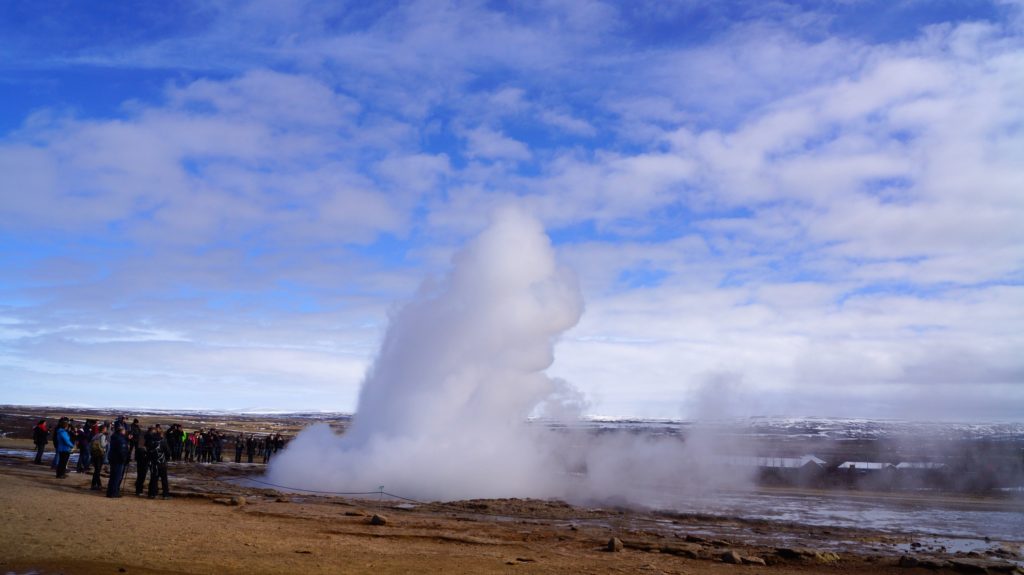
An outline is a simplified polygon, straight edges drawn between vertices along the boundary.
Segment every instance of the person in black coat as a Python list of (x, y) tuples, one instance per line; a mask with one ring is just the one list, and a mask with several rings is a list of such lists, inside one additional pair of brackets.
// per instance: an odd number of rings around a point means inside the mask
[(132, 459), (132, 453), (136, 454), (134, 458), (138, 468), (146, 465), (140, 458), (143, 456), (143, 449), (139, 449), (144, 446), (144, 433), (137, 417), (127, 430), (127, 436), (129, 440), (129, 463)]
[(150, 478), (148, 492), (149, 499), (155, 498), (157, 491), (157, 483), (159, 479), (162, 489), (162, 497), (166, 499), (170, 498), (167, 471), (167, 461), (170, 456), (170, 451), (168, 443), (159, 425), (151, 433), (147, 434), (145, 448), (147, 453), (146, 458), (148, 462)]
[(135, 454), (136, 466), (135, 495), (142, 496), (147, 474), (150, 470), (151, 466), (148, 460), (149, 453), (147, 446), (155, 432), (156, 426), (150, 426), (145, 433), (140, 436), (140, 441), (136, 442)]
[(49, 432), (45, 419), (41, 419), (33, 429), (33, 439), (36, 449), (36, 455), (34, 461), (35, 464), (42, 464), (42, 458), (49, 436)]
[(129, 444), (125, 429), (121, 424), (115, 428), (115, 431), (110, 440), (108, 456), (110, 472), (110, 476), (108, 480), (107, 497), (117, 498), (121, 497), (120, 490), (126, 464), (128, 463), (130, 455)]

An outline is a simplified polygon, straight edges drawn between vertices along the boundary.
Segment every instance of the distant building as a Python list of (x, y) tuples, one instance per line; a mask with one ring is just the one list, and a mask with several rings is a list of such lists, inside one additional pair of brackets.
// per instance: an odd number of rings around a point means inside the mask
[(851, 461), (846, 461), (838, 465), (837, 468), (841, 470), (876, 471), (881, 471), (895, 468), (895, 466), (889, 463), (879, 462)]
[(799, 457), (750, 456), (726, 456), (720, 459), (726, 464), (747, 467), (755, 467), (765, 469), (801, 469), (808, 466), (818, 469), (823, 469), (826, 463), (825, 461), (813, 455), (804, 455)]
[(896, 468), (900, 470), (934, 470), (943, 469), (947, 466), (943, 463), (925, 462), (902, 462), (896, 465)]

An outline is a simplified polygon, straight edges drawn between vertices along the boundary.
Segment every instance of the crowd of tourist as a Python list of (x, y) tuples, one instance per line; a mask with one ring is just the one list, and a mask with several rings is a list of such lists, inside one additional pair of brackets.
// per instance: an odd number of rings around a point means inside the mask
[(172, 424), (165, 430), (161, 424), (148, 425), (145, 430), (136, 417), (129, 425), (122, 415), (112, 422), (89, 419), (79, 422), (63, 416), (52, 427), (42, 418), (31, 431), (36, 450), (34, 464), (42, 464), (47, 445), (52, 443), (55, 454), (50, 463), (58, 479), (66, 479), (72, 453), (77, 451), (76, 472), (81, 473), (92, 472), (91, 490), (102, 490), (102, 469), (108, 468), (107, 497), (120, 498), (125, 477), (133, 464), (136, 475), (134, 484), (136, 496), (143, 496), (147, 475), (150, 480), (147, 493), (150, 498), (155, 498), (159, 489), (163, 498), (170, 498), (167, 469), (170, 462), (203, 463), (221, 463), (226, 445), (233, 443), (236, 463), (242, 463), (243, 452), (247, 463), (254, 463), (255, 458), (261, 458), (264, 464), (269, 463), (271, 456), (285, 446), (285, 439), (280, 433), (263, 436), (225, 433), (214, 428), (199, 429), (188, 433), (181, 424)]

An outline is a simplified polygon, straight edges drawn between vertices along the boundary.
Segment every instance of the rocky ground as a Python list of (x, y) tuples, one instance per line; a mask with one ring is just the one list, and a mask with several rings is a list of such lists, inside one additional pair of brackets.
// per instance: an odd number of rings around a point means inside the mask
[(609, 508), (580, 508), (556, 501), (506, 499), (419, 504), (385, 500), (361, 500), (288, 494), (253, 486), (264, 468), (257, 464), (174, 464), (171, 469), (173, 500), (136, 498), (129, 487), (124, 498), (112, 500), (88, 490), (89, 474), (73, 474), (66, 480), (56, 480), (48, 466), (32, 465), (27, 459), (28, 441), (0, 439), (0, 569), (7, 573), (323, 573), (356, 572), (391, 573), (683, 573), (690, 574), (731, 573), (848, 573), (1021, 572), (1020, 546), (993, 542), (981, 551), (951, 550), (915, 537), (849, 529), (817, 529), (804, 526)]

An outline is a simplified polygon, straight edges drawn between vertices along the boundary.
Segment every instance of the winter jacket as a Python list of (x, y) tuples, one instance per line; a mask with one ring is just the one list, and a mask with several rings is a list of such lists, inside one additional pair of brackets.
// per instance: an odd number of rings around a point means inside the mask
[(35, 445), (46, 445), (49, 434), (48, 430), (45, 423), (37, 425), (33, 428), (33, 441)]
[(56, 449), (57, 453), (68, 453), (72, 451), (74, 445), (66, 429), (58, 429), (56, 436)]
[(108, 439), (106, 434), (101, 433), (97, 433), (93, 438), (90, 444), (90, 449), (94, 452), (105, 453), (107, 448), (108, 443)]
[(122, 464), (127, 463), (129, 452), (129, 445), (127, 437), (119, 433), (116, 433), (110, 437), (110, 443), (108, 459), (111, 464)]

